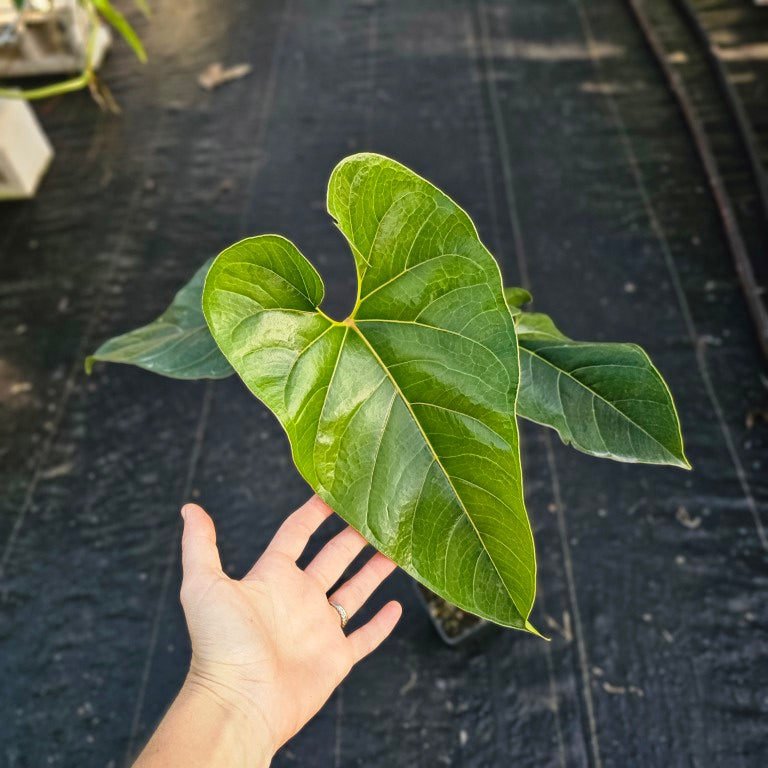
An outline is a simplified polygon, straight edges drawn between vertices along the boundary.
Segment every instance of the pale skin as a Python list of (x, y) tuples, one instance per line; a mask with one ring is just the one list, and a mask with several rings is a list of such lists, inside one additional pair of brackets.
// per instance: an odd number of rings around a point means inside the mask
[(342, 629), (340, 616), (328, 599), (340, 603), (351, 619), (396, 565), (377, 552), (329, 597), (329, 591), (366, 544), (362, 536), (349, 526), (329, 541), (303, 571), (295, 564), (311, 537), (333, 511), (315, 495), (284, 521), (266, 550), (242, 580), (231, 579), (222, 571), (213, 521), (201, 507), (190, 503), (183, 508), (184, 528), (182, 540), (183, 577), (181, 599), (191, 639), (192, 655), (189, 672), (179, 693), (133, 768), (231, 768), (268, 766), (277, 749), (301, 729), (320, 708), (353, 667), (387, 638), (401, 616), (401, 606), (395, 601), (388, 602), (368, 622), (348, 635)]

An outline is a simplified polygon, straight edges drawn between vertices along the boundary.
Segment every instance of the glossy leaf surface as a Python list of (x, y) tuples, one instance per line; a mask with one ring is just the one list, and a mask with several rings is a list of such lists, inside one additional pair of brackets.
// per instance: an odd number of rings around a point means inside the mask
[(523, 313), (516, 316), (521, 365), (521, 382), (517, 405), (517, 415), (555, 429), (565, 443), (591, 455), (622, 461), (673, 465), (690, 468), (684, 452), (679, 420), (669, 389), (645, 352), (635, 344), (576, 342), (563, 335), (548, 316), (536, 313)]
[(346, 520), (409, 573), (454, 604), (498, 623), (534, 631), (527, 620), (535, 594), (535, 558), (532, 536), (523, 501), (515, 407), (519, 370), (513, 317), (505, 304), (498, 265), (481, 243), (470, 219), (455, 203), (429, 183), (389, 158), (368, 154), (349, 157), (335, 168), (328, 188), (328, 209), (351, 246), (358, 275), (358, 301), (351, 316), (339, 323), (318, 310), (325, 291), (318, 273), (292, 243), (274, 234), (245, 240), (224, 251), (215, 261), (206, 280), (202, 305), (214, 338), (246, 385), (275, 413), (289, 436), (295, 463), (310, 485)]
[(213, 259), (209, 259), (196, 273), (190, 282), (178, 292), (171, 304), (162, 315), (150, 324), (109, 340), (100, 346), (93, 355), (86, 359), (86, 370), (90, 373), (95, 361), (132, 364), (162, 375), (180, 379), (223, 378), (232, 374), (233, 370), (219, 349), (210, 333), (203, 315), (201, 302), (204, 280)]

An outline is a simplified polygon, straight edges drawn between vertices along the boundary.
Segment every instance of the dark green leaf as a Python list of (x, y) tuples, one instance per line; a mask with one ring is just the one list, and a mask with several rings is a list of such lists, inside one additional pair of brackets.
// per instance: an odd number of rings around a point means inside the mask
[(521, 380), (517, 406), (518, 415), (556, 429), (564, 442), (595, 456), (630, 462), (666, 464), (690, 468), (684, 452), (679, 420), (670, 392), (661, 376), (644, 351), (634, 344), (576, 342), (564, 336), (547, 315), (523, 312), (516, 317), (521, 366)]
[(209, 331), (202, 312), (201, 299), (204, 280), (213, 259), (209, 259), (196, 273), (190, 282), (178, 292), (171, 304), (160, 317), (148, 325), (107, 341), (91, 356), (86, 359), (86, 370), (90, 373), (95, 361), (101, 361), (132, 364), (163, 375), (179, 379), (223, 378), (232, 374), (233, 370), (218, 348)]
[(133, 28), (121, 12), (116, 9), (108, 0), (92, 0), (94, 6), (103, 17), (124, 39), (129, 44), (140, 61), (146, 62), (147, 58), (144, 48), (141, 42)]
[(535, 631), (527, 620), (535, 594), (535, 556), (531, 531), (524, 506), (514, 403), (518, 385), (518, 362), (514, 322), (504, 300), (498, 265), (481, 243), (469, 217), (442, 192), (401, 165), (380, 155), (364, 154), (344, 159), (331, 174), (327, 207), (351, 246), (358, 274), (358, 300), (350, 318), (338, 323), (319, 310), (324, 288), (319, 275), (292, 243), (274, 234), (245, 240), (224, 251), (210, 268), (202, 302), (213, 336), (245, 384), (273, 411), (287, 431), (297, 467), (320, 496), (382, 552), (431, 589), (462, 608), (508, 626)]

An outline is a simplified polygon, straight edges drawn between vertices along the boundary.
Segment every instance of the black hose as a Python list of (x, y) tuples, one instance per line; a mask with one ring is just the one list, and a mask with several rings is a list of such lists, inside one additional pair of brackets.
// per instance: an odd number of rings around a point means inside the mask
[[(741, 232), (735, 210), (720, 173), (715, 155), (703, 124), (698, 115), (682, 78), (667, 60), (665, 49), (646, 13), (642, 0), (629, 0), (629, 4), (645, 39), (677, 100), (696, 147), (715, 199), (749, 311), (755, 325), (761, 350), (768, 360), (768, 310), (762, 299), (762, 291), (756, 280), (752, 263)], [(733, 119), (739, 130), (739, 136), (745, 148), (767, 226), (768, 222), (768, 184), (758, 155), (756, 143), (744, 110), (727, 77), (724, 68), (712, 49), (708, 37), (687, 0), (671, 0), (681, 4), (680, 10), (705, 49), (710, 64), (714, 70)]]
[(689, 0), (675, 0), (680, 6), (688, 24), (700, 42), (714, 71), (725, 98), (729, 105), (732, 117), (737, 126), (749, 160), (751, 172), (756, 183), (764, 217), (768, 224), (768, 178), (761, 160), (757, 142), (748, 117), (741, 100), (730, 82), (726, 68), (717, 54), (707, 33)]

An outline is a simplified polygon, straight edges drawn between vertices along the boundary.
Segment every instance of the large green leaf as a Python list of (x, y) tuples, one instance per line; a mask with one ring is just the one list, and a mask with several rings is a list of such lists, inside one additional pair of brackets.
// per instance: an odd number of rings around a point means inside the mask
[(548, 316), (535, 313), (523, 313), (516, 316), (521, 366), (521, 380), (517, 406), (518, 415), (556, 429), (564, 442), (595, 456), (629, 462), (664, 464), (690, 468), (684, 452), (679, 420), (669, 389), (645, 352), (635, 344), (575, 342), (563, 335)]
[(91, 373), (94, 362), (99, 361), (133, 364), (159, 374), (179, 379), (223, 378), (232, 374), (233, 370), (217, 346), (206, 324), (201, 305), (202, 291), (206, 275), (213, 259), (209, 259), (195, 274), (191, 281), (178, 292), (171, 304), (162, 315), (150, 324), (109, 340), (100, 346), (95, 353), (86, 359), (86, 372)]
[(206, 279), (202, 306), (215, 340), (250, 390), (274, 412), (288, 434), (297, 468), (322, 498), (378, 548), (424, 584), (462, 608), (499, 623), (533, 631), (528, 619), (535, 593), (535, 553), (523, 499), (515, 408), (519, 370), (513, 317), (505, 305), (498, 265), (480, 241), (469, 216), (442, 192), (401, 165), (380, 155), (360, 154), (343, 160), (331, 174), (327, 206), (352, 249), (358, 277), (358, 299), (352, 314), (342, 322), (332, 320), (319, 309), (325, 291), (318, 273), (290, 241), (273, 234), (244, 240), (218, 255)]

